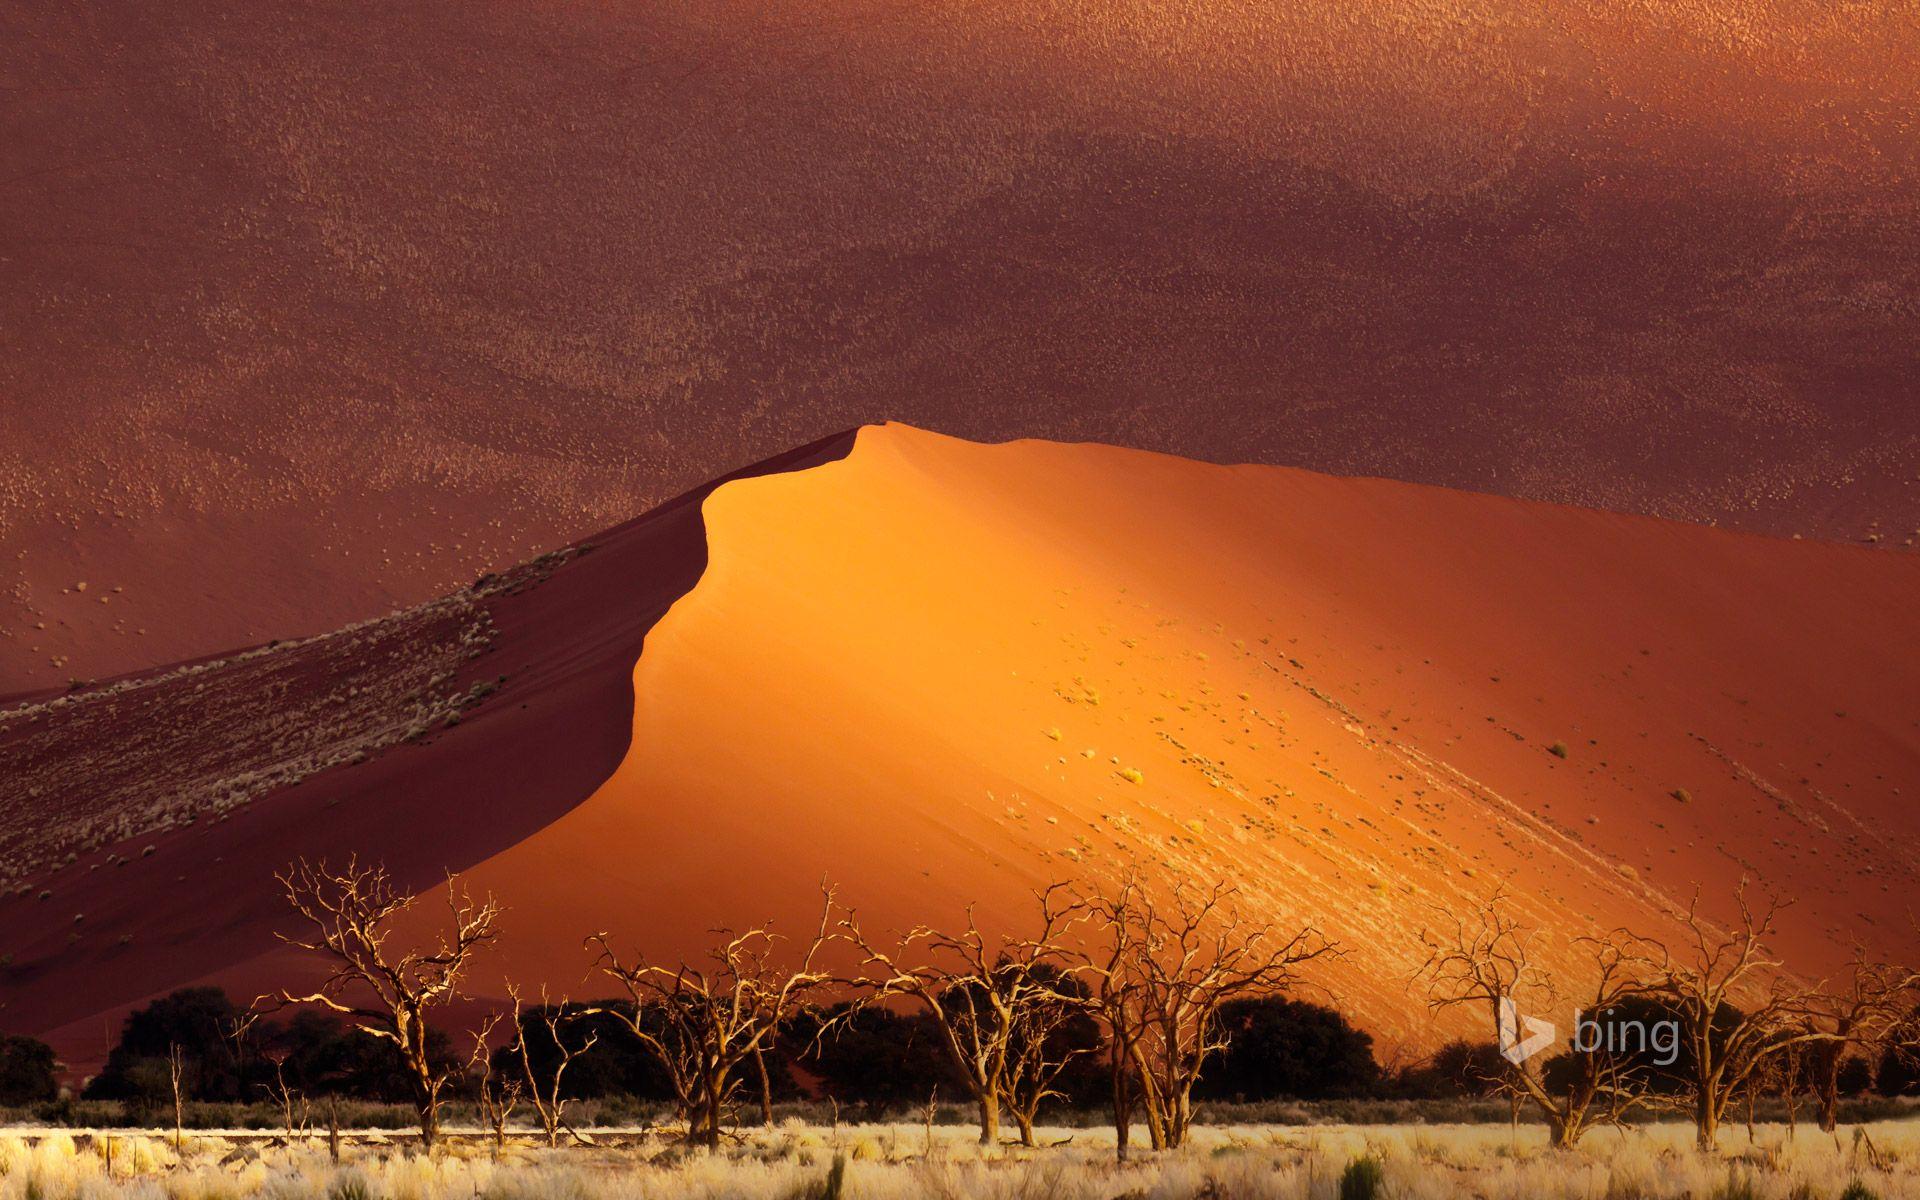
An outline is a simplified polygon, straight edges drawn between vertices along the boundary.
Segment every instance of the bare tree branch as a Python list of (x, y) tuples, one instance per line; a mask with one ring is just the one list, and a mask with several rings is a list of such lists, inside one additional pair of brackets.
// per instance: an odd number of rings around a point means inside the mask
[(395, 1045), (405, 1065), (420, 1120), (422, 1141), (430, 1151), (437, 1137), (439, 1099), (454, 1070), (447, 1064), (434, 1062), (429, 1052), (427, 1015), (458, 996), (457, 987), (474, 954), (496, 938), (500, 907), (490, 896), (476, 904), (449, 874), (445, 892), (450, 927), (436, 941), (418, 946), (396, 941), (396, 919), (412, 909), (418, 897), (400, 891), (382, 866), (362, 867), (354, 857), (339, 871), (301, 859), (277, 876), (290, 906), (307, 925), (304, 934), (281, 936), (281, 941), (329, 962), (331, 970), (316, 991), (298, 995), (284, 991), (255, 999), (254, 1014), (275, 1006), (316, 1005), (347, 1017), (356, 1030)]
[(633, 1010), (589, 1009), (615, 1015), (666, 1070), (692, 1142), (710, 1148), (717, 1147), (723, 1115), (740, 1083), (736, 1073), (744, 1062), (770, 1049), (781, 1028), (808, 1000), (830, 986), (833, 977), (817, 965), (822, 949), (827, 945), (837, 902), (832, 888), (823, 888), (822, 917), (795, 970), (775, 962), (782, 938), (759, 926), (738, 935), (724, 929), (705, 966), (682, 962), (670, 967), (649, 963), (642, 957), (624, 963), (605, 932), (587, 939), (598, 951), (601, 972), (622, 985), (633, 1002)]

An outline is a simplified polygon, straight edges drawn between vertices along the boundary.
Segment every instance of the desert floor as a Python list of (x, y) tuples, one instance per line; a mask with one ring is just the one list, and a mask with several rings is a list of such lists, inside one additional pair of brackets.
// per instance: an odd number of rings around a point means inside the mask
[[(177, 1154), (170, 1134), (0, 1129), (0, 1200), (31, 1197), (327, 1197), (331, 1200), (598, 1197), (893, 1200), (976, 1197), (1146, 1200), (1389, 1197), (1399, 1200), (1501, 1200), (1721, 1198), (1745, 1200), (1920, 1196), (1920, 1121), (1879, 1122), (1824, 1135), (1808, 1125), (1728, 1129), (1718, 1156), (1695, 1151), (1689, 1127), (1672, 1124), (1596, 1132), (1574, 1152), (1552, 1151), (1539, 1127), (1435, 1126), (1202, 1127), (1185, 1148), (1114, 1163), (1111, 1130), (1041, 1129), (1041, 1149), (980, 1148), (964, 1127), (901, 1125), (814, 1126), (796, 1123), (743, 1131), (717, 1152), (691, 1151), (659, 1132), (593, 1131), (600, 1144), (550, 1150), (525, 1131), (510, 1133), (504, 1149), (472, 1130), (456, 1134), (430, 1159), (395, 1141), (351, 1139), (333, 1162), (322, 1137), (294, 1142), (252, 1134), (190, 1134)], [(1352, 1165), (1367, 1157), (1380, 1164), (1378, 1184), (1357, 1186)]]

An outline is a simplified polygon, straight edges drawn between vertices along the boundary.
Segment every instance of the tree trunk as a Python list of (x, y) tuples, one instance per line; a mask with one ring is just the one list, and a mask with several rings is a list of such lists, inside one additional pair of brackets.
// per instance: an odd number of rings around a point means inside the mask
[(715, 1088), (709, 1088), (702, 1107), (701, 1127), (696, 1142), (709, 1150), (718, 1149), (722, 1117), (722, 1104), (720, 1092)]
[(756, 1047), (754, 1054), (760, 1089), (760, 1099), (763, 1127), (770, 1129), (774, 1126), (770, 1075), (765, 1063), (764, 1050)]
[(1192, 1122), (1192, 1113), (1189, 1086), (1179, 1086), (1165, 1105), (1166, 1134), (1164, 1140), (1167, 1147), (1176, 1149), (1183, 1146)]
[(1816, 1081), (1820, 1128), (1825, 1132), (1832, 1133), (1837, 1129), (1838, 1081), (1842, 1057), (1836, 1048), (1830, 1055), (1823, 1046), (1821, 1053), (1823, 1055)]
[(1130, 1132), (1132, 1105), (1127, 1086), (1124, 1061), (1116, 1056), (1111, 1069), (1112, 1108), (1116, 1139), (1116, 1158), (1120, 1163), (1127, 1160), (1130, 1147)]
[(1548, 1116), (1549, 1138), (1550, 1146), (1556, 1149), (1572, 1150), (1576, 1147), (1584, 1131), (1583, 1123), (1576, 1117), (1569, 1115), (1556, 1115)]
[(174, 1042), (169, 1049), (169, 1066), (174, 1112), (175, 1135), (174, 1146), (176, 1154), (181, 1153), (183, 1144), (184, 1109), (182, 1079), (184, 1067), (183, 1055), (178, 1044)]
[(1142, 1051), (1136, 1045), (1130, 1051), (1140, 1089), (1140, 1102), (1145, 1114), (1151, 1148), (1155, 1151), (1168, 1149), (1168, 1123), (1164, 1100)]
[(1013, 1114), (1018, 1132), (1019, 1142), (1023, 1147), (1035, 1147), (1033, 1114), (1024, 1110), (1018, 1105), (1010, 1106), (1010, 1110)]
[(999, 1096), (991, 1089), (985, 1089), (976, 1095), (980, 1127), (979, 1141), (981, 1145), (992, 1145), (998, 1142), (1000, 1134), (1000, 1121)]
[(1717, 1150), (1717, 1138), (1719, 1123), (1719, 1114), (1709, 1095), (1703, 1093), (1695, 1100), (1695, 1116), (1698, 1148), (1704, 1152), (1712, 1152)]
[(398, 1024), (402, 1039), (401, 1046), (408, 1068), (420, 1125), (423, 1146), (428, 1153), (432, 1152), (438, 1137), (438, 1093), (426, 1044), (426, 1028), (424, 1022), (415, 1016)]
[(417, 1097), (416, 1104), (423, 1147), (428, 1153), (432, 1152), (438, 1138), (438, 1112), (436, 1100), (431, 1095)]

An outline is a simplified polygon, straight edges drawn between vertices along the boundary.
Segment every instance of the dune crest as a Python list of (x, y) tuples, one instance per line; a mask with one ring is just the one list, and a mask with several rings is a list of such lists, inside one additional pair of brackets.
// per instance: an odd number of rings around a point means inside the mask
[(1796, 967), (1815, 973), (1837, 963), (1848, 935), (1912, 940), (1900, 909), (1915, 877), (1918, 822), (1897, 795), (1920, 761), (1920, 663), (1889, 642), (1920, 573), (1903, 560), (1612, 515), (1272, 468), (1226, 468), (1099, 446), (1025, 442), (986, 447), (894, 425), (863, 429), (849, 457), (802, 473), (758, 477), (721, 487), (705, 501), (709, 571), (652, 631), (635, 672), (634, 738), (624, 762), (592, 799), (475, 870), (470, 881), (509, 897), (512, 967), (547, 978), (579, 977), (583, 962), (567, 933), (611, 926), (659, 951), (698, 949), (709, 926), (766, 920), (804, 931), (824, 873), (874, 922), (955, 921), (970, 902), (989, 920), (1019, 927), (1033, 886), (1146, 864), (1191, 878), (1231, 880), (1275, 919), (1316, 923), (1351, 952), (1315, 980), (1387, 1041), (1430, 1047), (1440, 1035), (1407, 985), (1433, 905), (1459, 904), (1507, 878), (1528, 914), (1566, 938), (1624, 922), (1658, 933), (1698, 879), (1716, 912), (1743, 873), (1800, 898), (1783, 939)]
[[(1906, 637), (1920, 560), (1612, 514), (1272, 467), (1221, 467), (1133, 450), (1029, 441), (984, 446), (891, 423), (798, 450), (595, 538), (522, 581), (476, 584), (486, 641), (439, 691), (499, 686), (436, 727), (156, 838), (100, 847), (0, 901), (14, 963), (0, 975), (0, 1020), (51, 1037), (72, 1062), (97, 1060), (118, 1014), (147, 996), (205, 979), (246, 997), (311, 971), (272, 940), (286, 924), (270, 875), (297, 854), (378, 857), (423, 891), (452, 869), (508, 905), (503, 942), (474, 984), (484, 998), (506, 978), (594, 995), (581, 938), (600, 929), (659, 958), (699, 953), (719, 925), (806, 929), (829, 877), (871, 930), (957, 921), (969, 903), (988, 927), (1021, 928), (1035, 887), (1061, 879), (1099, 880), (1131, 866), (1242, 887), (1248, 904), (1279, 922), (1315, 924), (1349, 951), (1311, 983), (1390, 1046), (1428, 1048), (1464, 1027), (1431, 1021), (1410, 981), (1422, 925), (1506, 880), (1526, 916), (1551, 931), (1550, 959), (1574, 936), (1622, 923), (1657, 934), (1699, 883), (1709, 912), (1722, 914), (1740, 877), (1794, 897), (1778, 946), (1804, 975), (1835, 967), (1857, 936), (1898, 954), (1916, 949), (1904, 907), (1920, 878), (1920, 819), (1902, 793), (1920, 778), (1920, 650)], [(345, 634), (287, 649), (299, 671), (263, 673), (275, 687), (320, 686), (368, 669)], [(221, 713), (272, 705), (254, 653), (167, 685), (208, 688)], [(0, 722), (0, 752), (85, 788), (90, 766), (21, 757), (55, 753), (38, 723)]]

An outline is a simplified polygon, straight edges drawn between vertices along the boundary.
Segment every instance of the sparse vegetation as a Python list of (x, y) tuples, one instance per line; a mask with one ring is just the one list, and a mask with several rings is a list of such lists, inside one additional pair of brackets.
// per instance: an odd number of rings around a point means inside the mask
[[(1311, 928), (1251, 923), (1228, 888), (1181, 881), (1151, 889), (1131, 874), (1107, 891), (1043, 888), (1032, 937), (993, 937), (970, 918), (960, 934), (919, 928), (883, 946), (826, 892), (818, 929), (790, 954), (764, 927), (722, 936), (707, 965), (653, 965), (596, 936), (603, 973), (628, 993), (621, 1001), (513, 1003), (510, 1038), (489, 1038), (508, 1014), (492, 1016), (462, 1063), (425, 1020), (454, 997), (472, 955), (492, 940), (499, 910), (447, 883), (450, 934), (402, 939), (393, 920), (411, 906), (382, 869), (298, 863), (280, 878), (307, 932), (289, 940), (331, 968), (317, 991), (279, 994), (242, 1019), (215, 989), (177, 992), (134, 1013), (94, 1096), (117, 1096), (118, 1114), (47, 1097), (51, 1052), (22, 1042), (19, 1101), (81, 1133), (33, 1132), (0, 1141), (0, 1200), (82, 1192), (164, 1177), (174, 1198), (232, 1185), (283, 1196), (545, 1194), (658, 1196), (1124, 1195), (1361, 1198), (1753, 1197), (1792, 1200), (1820, 1180), (1900, 1194), (1920, 1182), (1920, 1135), (1912, 1125), (1856, 1126), (1854, 1139), (1793, 1139), (1796, 1103), (1813, 1093), (1830, 1128), (1842, 1116), (1841, 1091), (1863, 1087), (1870, 1055), (1910, 1062), (1919, 974), (1859, 957), (1850, 988), (1790, 990), (1767, 974), (1772, 914), (1735, 895), (1741, 920), (1726, 932), (1687, 912), (1676, 946), (1624, 930), (1578, 940), (1591, 954), (1575, 998), (1608, 1020), (1670, 1019), (1690, 1039), (1680, 1057), (1650, 1066), (1645, 1049), (1614, 1044), (1512, 1063), (1488, 1045), (1456, 1042), (1430, 1061), (1379, 1071), (1366, 1040), (1334, 1012), (1286, 996), (1298, 968), (1335, 950)], [(1533, 954), (1534, 937), (1500, 893), (1427, 935), (1432, 1004), (1484, 1008), (1501, 1028), (1503, 1001), (1557, 990)], [(1247, 1106), (1212, 1099), (1273, 1086), (1295, 1070), (1286, 1092), (1416, 1097), (1498, 1095), (1501, 1101), (1359, 1099), (1311, 1109), (1295, 1100)], [(316, 1131), (312, 1100), (334, 1086), (364, 1096), (376, 1059), (405, 1114), (327, 1099), (324, 1132)], [(1730, 1160), (1714, 1135), (1735, 1100), (1745, 1102), (1748, 1151)], [(842, 1098), (916, 1116), (914, 1127), (845, 1123)], [(861, 972), (838, 979), (816, 965), (837, 941), (852, 949)], [(418, 1155), (375, 1132), (410, 1118), (421, 1130)], [(1648, 1118), (1684, 1103), (1696, 1126), (1657, 1124)], [(803, 1071), (824, 1099), (791, 1106)], [(170, 1142), (144, 1128), (166, 1100)], [(1128, 1156), (1138, 1116), (1154, 1153)], [(304, 1006), (283, 1026), (265, 1019), (275, 1005)], [(1805, 1058), (1807, 1048), (1853, 1049), (1854, 1057)], [(251, 1110), (205, 1105), (208, 1096), (252, 1101)], [(1111, 1127), (1097, 1129), (1092, 1106), (1105, 1099)], [(1001, 1137), (1000, 1112), (1018, 1122), (1018, 1138)], [(268, 1145), (237, 1126), (276, 1129)], [(1074, 1127), (1050, 1134), (1041, 1115)]]
[(53, 1100), (58, 1093), (56, 1057), (51, 1047), (36, 1039), (13, 1036), (0, 1037), (0, 1105), (28, 1105)]
[[(153, 835), (222, 819), (263, 796), (439, 729), (499, 690), (492, 680), (463, 685), (463, 673), (496, 639), (486, 601), (544, 578), (578, 550), (541, 556), (492, 579), (481, 589), (460, 592), (320, 636), (275, 644), (0, 709), (0, 743), (6, 743), (10, 770), (0, 791), (11, 802), (61, 794), (61, 820), (49, 821), (27, 806), (0, 823), (0, 893), (18, 881), (99, 854), (97, 862), (118, 865), (159, 855)], [(76, 764), (84, 764), (85, 788), (70, 786)]]
[(1042, 1150), (976, 1145), (964, 1126), (814, 1125), (791, 1122), (774, 1129), (742, 1128), (715, 1152), (688, 1154), (663, 1132), (603, 1132), (592, 1146), (549, 1149), (532, 1129), (511, 1129), (500, 1148), (483, 1129), (449, 1130), (431, 1159), (380, 1141), (346, 1140), (335, 1162), (323, 1133), (286, 1140), (205, 1133), (186, 1138), (179, 1149), (155, 1134), (0, 1133), (0, 1199), (166, 1195), (174, 1200), (217, 1200), (267, 1194), (287, 1200), (370, 1200), (374, 1197), (459, 1200), (480, 1196), (581, 1200), (859, 1197), (865, 1200), (965, 1200), (972, 1197), (1046, 1197), (1075, 1200), (1144, 1196), (1181, 1200), (1231, 1196), (1241, 1200), (1387, 1200), (1583, 1200), (1595, 1196), (1672, 1200), (1715, 1198), (1880, 1200), (1920, 1188), (1920, 1132), (1909, 1123), (1875, 1126), (1871, 1137), (1886, 1153), (1877, 1166), (1824, 1138), (1788, 1139), (1782, 1126), (1757, 1129), (1753, 1152), (1736, 1162), (1695, 1150), (1683, 1129), (1602, 1130), (1572, 1152), (1550, 1150), (1540, 1129), (1450, 1126), (1390, 1128), (1221, 1126), (1201, 1128), (1187, 1147), (1115, 1162), (1109, 1132), (1045, 1128)]

